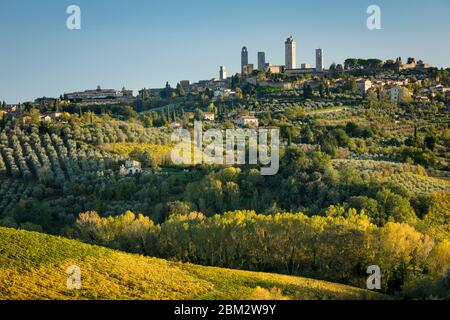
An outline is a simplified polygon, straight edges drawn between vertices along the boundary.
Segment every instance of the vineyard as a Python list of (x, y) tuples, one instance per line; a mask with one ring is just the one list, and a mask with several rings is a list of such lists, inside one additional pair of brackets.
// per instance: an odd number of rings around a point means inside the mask
[[(272, 299), (280, 300), (295, 299), (385, 299), (390, 297), (375, 292), (335, 283), (299, 277), (200, 266), (196, 265), (170, 262), (165, 260), (124, 253), (75, 241), (32, 232), (0, 228), (0, 246), (2, 250), (0, 257), (0, 299), (106, 299), (141, 299), (145, 300), (164, 299)], [(71, 265), (79, 266), (81, 273), (81, 282), (82, 290), (68, 290), (66, 269)]]

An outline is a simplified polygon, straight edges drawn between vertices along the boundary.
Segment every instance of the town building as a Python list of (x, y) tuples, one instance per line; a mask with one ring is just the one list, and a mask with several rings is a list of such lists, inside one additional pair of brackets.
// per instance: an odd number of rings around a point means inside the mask
[(372, 81), (365, 79), (360, 79), (356, 81), (357, 87), (359, 92), (363, 95), (365, 95), (368, 91), (368, 90), (372, 88)]
[(7, 105), (5, 109), (6, 113), (12, 115), (18, 113), (19, 109), (18, 105), (13, 104), (11, 105)]
[(291, 69), (286, 69), (285, 72), (288, 76), (296, 76), (309, 73), (315, 73), (316, 71), (316, 69), (309, 66), (309, 64), (304, 64), (303, 67), (305, 68)]
[(410, 70), (425, 71), (433, 66), (430, 65), (425, 63), (421, 60), (420, 60), (416, 62), (414, 58), (409, 58), (407, 64), (401, 64), (400, 69), (401, 70)]
[(430, 98), (428, 96), (422, 95), (418, 95), (414, 97), (416, 98), (415, 99), (417, 102), (426, 103), (430, 102)]
[(283, 73), (285, 68), (283, 67), (285, 66), (275, 66), (269, 63), (266, 63), (265, 70), (265, 71), (270, 73), (275, 74)]
[(63, 113), (59, 112), (52, 112), (45, 114), (40, 117), (40, 121), (44, 122), (49, 123), (53, 121), (57, 121), (63, 118)]
[(51, 107), (57, 103), (59, 103), (59, 100), (55, 98), (47, 97), (42, 97), (34, 100), (34, 103), (40, 106), (40, 107), (47, 108)]
[(244, 65), (242, 70), (242, 74), (245, 75), (249, 75), (253, 72), (254, 68), (254, 65), (252, 64), (246, 64), (248, 65)]
[(437, 94), (446, 93), (450, 90), (450, 88), (446, 87), (442, 86), (444, 85), (438, 84), (440, 85), (431, 86), (429, 89), (430, 92), (433, 97), (437, 95)]
[(292, 36), (292, 35), (286, 40), (285, 45), (285, 65), (286, 69), (296, 69), (296, 63), (297, 59), (296, 54), (296, 42)]
[(139, 95), (141, 96), (144, 94), (144, 90), (147, 92), (148, 96), (153, 98), (160, 97), (162, 92), (164, 91), (164, 88), (153, 88), (149, 89), (146, 89), (139, 90)]
[(235, 92), (230, 89), (225, 88), (221, 88), (214, 91), (214, 98), (221, 97), (227, 98), (235, 94)]
[(44, 116), (40, 116), (40, 120), (41, 122), (50, 123), (52, 122), (52, 118), (48, 115), (42, 115)]
[(27, 124), (31, 124), (33, 119), (32, 118), (31, 116), (23, 116), (22, 119), (22, 124), (26, 125)]
[(73, 102), (78, 102), (98, 100), (108, 100), (113, 99), (128, 98), (133, 97), (133, 90), (127, 90), (124, 88), (119, 90), (113, 89), (102, 89), (99, 87), (94, 90), (86, 90), (82, 92), (78, 92), (68, 93), (64, 95), (66, 100)]
[(389, 94), (390, 100), (395, 102), (399, 101), (399, 99), (402, 87), (398, 86), (394, 86), (388, 90)]
[(429, 64), (424, 63), (422, 60), (419, 60), (417, 63), (417, 64), (415, 69), (419, 71), (426, 71), (426, 70), (431, 68), (432, 66)]
[(258, 52), (257, 56), (258, 60), (258, 70), (264, 71), (265, 69), (266, 62), (265, 59), (265, 52)]
[(395, 102), (399, 102), (400, 101), (404, 98), (412, 96), (408, 89), (405, 88), (400, 86), (395, 86), (388, 89), (389, 96), (391, 101)]
[(224, 79), (222, 80), (215, 78), (214, 79), (208, 80), (201, 80), (197, 82), (190, 85), (190, 91), (193, 92), (202, 92), (206, 90), (206, 89), (215, 90), (226, 88), (229, 88), (231, 84), (231, 78)]
[(185, 92), (190, 92), (190, 87), (191, 83), (190, 80), (181, 80), (180, 82), (180, 86), (182, 87)]
[(290, 90), (298, 88), (298, 84), (296, 82), (284, 81), (263, 80), (257, 80), (256, 77), (251, 77), (247, 79), (246, 78), (246, 82), (253, 85), (257, 85), (262, 87), (266, 87), (275, 88), (286, 90)]

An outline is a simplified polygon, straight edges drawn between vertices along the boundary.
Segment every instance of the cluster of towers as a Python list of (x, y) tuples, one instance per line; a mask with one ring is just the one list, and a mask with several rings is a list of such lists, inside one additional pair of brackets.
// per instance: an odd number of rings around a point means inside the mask
[[(285, 41), (285, 65), (278, 67), (272, 67), (276, 70), (284, 68), (284, 70), (301, 70), (297, 68), (297, 57), (296, 42), (292, 35)], [(253, 70), (253, 64), (249, 64), (248, 53), (247, 47), (243, 46), (241, 53), (241, 74), (250, 74)], [(316, 63), (315, 72), (323, 72), (324, 68), (323, 55), (323, 49), (316, 49)], [(272, 68), (271, 65), (266, 63), (265, 52), (258, 52), (257, 56), (258, 62), (257, 66), (259, 70), (265, 70), (268, 68)], [(306, 69), (309, 67), (305, 64), (303, 64), (301, 69)]]

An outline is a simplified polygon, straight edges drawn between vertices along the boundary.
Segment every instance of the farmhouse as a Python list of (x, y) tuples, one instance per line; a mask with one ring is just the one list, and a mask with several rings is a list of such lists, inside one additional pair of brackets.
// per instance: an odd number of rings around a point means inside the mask
[(125, 161), (125, 165), (121, 165), (120, 170), (120, 174), (123, 175), (131, 175), (135, 174), (140, 173), (142, 172), (141, 163), (137, 161), (129, 159)]
[(215, 119), (215, 113), (211, 112), (207, 112), (203, 113), (203, 119), (209, 121), (214, 121)]
[(236, 120), (236, 124), (242, 127), (250, 126), (253, 127), (258, 127), (259, 123), (259, 119), (254, 116), (249, 115), (247, 116), (242, 116)]

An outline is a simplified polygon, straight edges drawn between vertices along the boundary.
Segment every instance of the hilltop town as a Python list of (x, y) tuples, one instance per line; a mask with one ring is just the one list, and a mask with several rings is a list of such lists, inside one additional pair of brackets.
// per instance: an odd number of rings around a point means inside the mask
[[(354, 99), (366, 99), (372, 97), (386, 97), (392, 102), (428, 104), (434, 102), (449, 103), (450, 89), (448, 81), (448, 70), (439, 69), (410, 56), (404, 64), (401, 57), (391, 60), (384, 61), (374, 58), (369, 59), (349, 58), (341, 64), (332, 63), (327, 69), (324, 64), (324, 50), (320, 48), (315, 50), (315, 68), (305, 63), (297, 65), (297, 45), (295, 39), (291, 36), (285, 40), (285, 65), (274, 65), (266, 61), (266, 52), (257, 52), (257, 64), (249, 63), (249, 50), (243, 46), (241, 53), (241, 71), (229, 77), (225, 66), (221, 66), (217, 77), (192, 83), (188, 80), (180, 80), (175, 89), (168, 84), (162, 88), (141, 89), (136, 97), (130, 89), (103, 89), (99, 86), (95, 89), (62, 94), (59, 98), (42, 97), (26, 104), (35, 104), (44, 110), (53, 109), (54, 113), (45, 112), (40, 119), (47, 122), (61, 118), (62, 114), (56, 110), (57, 106), (69, 106), (73, 109), (74, 105), (94, 106), (127, 104), (133, 106), (136, 111), (151, 110), (153, 105), (162, 106), (161, 100), (182, 98), (186, 100), (197, 96), (202, 101), (208, 100), (212, 102), (228, 100), (242, 100), (245, 94), (247, 98), (254, 98), (259, 102), (268, 101), (266, 95), (257, 95), (258, 91), (270, 92), (285, 92), (281, 96), (289, 96), (291, 101), (300, 95), (309, 98), (320, 97), (329, 99), (333, 93), (341, 93), (348, 92), (354, 95)], [(3, 102), (0, 113), (13, 116), (22, 109), (19, 105), (9, 105)], [(178, 112), (172, 105), (168, 103), (169, 112)], [(211, 120), (213, 116), (206, 112), (205, 120)], [(252, 117), (254, 113), (249, 111), (245, 117)], [(249, 122), (256, 123), (255, 119), (247, 118)]]
[[(365, 267), (374, 263), (381, 266), (383, 280), (381, 292), (406, 298), (447, 297), (450, 238), (450, 69), (436, 68), (415, 57), (400, 58), (384, 61), (374, 58), (349, 58), (339, 63), (326, 64), (326, 49), (315, 49), (315, 67), (301, 62), (296, 40), (291, 36), (284, 41), (285, 65), (271, 65), (265, 51), (251, 53), (245, 45), (240, 52), (241, 69), (229, 74), (225, 65), (218, 68), (218, 77), (196, 82), (181, 80), (173, 88), (168, 82), (160, 88), (143, 88), (136, 93), (127, 88), (111, 89), (98, 88), (61, 93), (59, 97), (41, 97), (14, 105), (2, 102), (0, 112), (0, 226), (51, 233), (128, 252), (205, 265), (306, 276), (356, 286), (365, 283)], [(279, 130), (279, 170), (268, 176), (260, 175), (261, 164), (248, 161), (234, 164), (195, 162), (189, 164), (173, 162), (174, 133), (184, 130), (189, 135), (200, 121), (205, 132), (209, 130), (251, 133), (265, 128)], [(205, 137), (195, 146), (188, 144), (187, 158), (209, 144)], [(246, 160), (246, 147), (251, 145), (250, 136), (243, 143)], [(250, 55), (257, 59), (253, 65)]]

